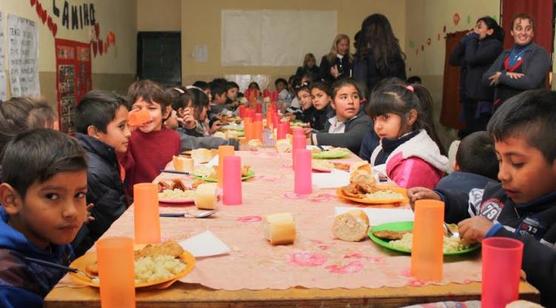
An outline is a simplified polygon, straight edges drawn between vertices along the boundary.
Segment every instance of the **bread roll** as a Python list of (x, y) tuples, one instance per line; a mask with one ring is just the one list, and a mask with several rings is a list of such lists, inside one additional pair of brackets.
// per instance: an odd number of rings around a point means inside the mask
[(205, 163), (211, 160), (213, 156), (211, 150), (203, 148), (199, 148), (201, 149), (193, 149), (191, 152), (191, 156), (193, 159), (195, 163)]
[(285, 245), (294, 243), (296, 236), (296, 230), (295, 223), (293, 217), (291, 213), (278, 213), (265, 216), (263, 221), (264, 235), (267, 240), (273, 245)]
[(207, 210), (212, 210), (216, 209), (217, 201), (217, 187), (215, 183), (207, 183), (205, 184), (198, 185), (194, 195), (194, 202), (197, 208)]
[(371, 165), (367, 162), (358, 162), (350, 165), (350, 183), (357, 183), (374, 184), (375, 180), (372, 173), (372, 169)]
[(360, 241), (367, 237), (367, 233), (369, 228), (369, 220), (364, 211), (355, 209), (357, 210), (351, 210), (343, 214), (339, 215), (335, 217), (332, 229), (333, 235), (337, 238), (345, 241), (349, 241), (353, 242)]

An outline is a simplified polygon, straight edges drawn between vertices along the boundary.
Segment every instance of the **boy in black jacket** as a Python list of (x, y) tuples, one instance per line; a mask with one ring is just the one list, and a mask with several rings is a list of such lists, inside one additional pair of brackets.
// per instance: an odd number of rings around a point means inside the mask
[(95, 242), (126, 209), (128, 205), (125, 193), (121, 169), (117, 157), (118, 153), (126, 153), (131, 133), (127, 124), (128, 112), (128, 105), (125, 99), (109, 92), (94, 90), (86, 94), (82, 99), (76, 109), (75, 122), (76, 137), (86, 152), (88, 161), (87, 181), (88, 180), (87, 202), (94, 205), (90, 212), (94, 220), (83, 226), (72, 244), (77, 256), (84, 254)]
[(522, 268), (527, 273), (527, 280), (541, 292), (541, 304), (552, 307), (556, 305), (556, 295), (553, 291), (556, 284), (556, 276), (554, 250), (556, 239), (556, 144), (552, 141), (556, 133), (556, 92), (545, 90), (530, 90), (513, 97), (504, 103), (495, 113), (488, 125), (488, 132), (494, 137), (496, 153), (499, 160), (499, 184), (489, 184), (482, 190), (473, 190), (468, 193), (451, 190), (437, 190), (436, 192), (422, 188), (410, 189), (409, 194), (412, 201), (420, 199), (436, 199), (445, 201), (445, 217), (447, 222), (459, 222), (459, 231), (463, 239), (472, 242), (477, 242), (486, 237), (501, 236), (516, 238), (525, 243)]

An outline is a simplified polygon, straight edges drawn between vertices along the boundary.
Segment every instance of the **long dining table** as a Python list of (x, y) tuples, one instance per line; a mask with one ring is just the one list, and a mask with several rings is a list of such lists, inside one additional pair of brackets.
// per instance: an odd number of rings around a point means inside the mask
[[(227, 253), (209, 257), (197, 258), (195, 268), (190, 274), (164, 289), (138, 289), (136, 293), (137, 307), (283, 307), (288, 306), (319, 307), (354, 306), (377, 307), (393, 307), (430, 302), (479, 300), (481, 293), (481, 267), (480, 250), (464, 255), (445, 258), (443, 280), (434, 282), (419, 281), (410, 275), (410, 256), (379, 247), (368, 239), (360, 242), (345, 242), (334, 238), (331, 228), (337, 209), (346, 207), (361, 208), (360, 204), (348, 202), (337, 197), (335, 189), (319, 189), (316, 185), (310, 195), (294, 194), (294, 177), (290, 153), (279, 153), (273, 148), (264, 148), (257, 151), (236, 151), (243, 164), (251, 167), (256, 176), (242, 184), (243, 204), (232, 206), (219, 204), (217, 214), (205, 219), (161, 217), (161, 239), (180, 241), (208, 230), (230, 248)], [(99, 288), (80, 285), (66, 275), (45, 298), (45, 307), (99, 307)], [(293, 245), (272, 246), (264, 239), (262, 221), (266, 214), (289, 212), (295, 219), (297, 237)], [(110, 228), (103, 236), (133, 236), (134, 232), (132, 205)], [(519, 289), (521, 299), (538, 301), (538, 290), (522, 280)], [(161, 204), (160, 213), (195, 211), (194, 204), (165, 206)], [(349, 163), (359, 159), (354, 155), (340, 160)], [(175, 177), (180, 175), (162, 173), (158, 179)], [(187, 181), (191, 178), (183, 175)]]

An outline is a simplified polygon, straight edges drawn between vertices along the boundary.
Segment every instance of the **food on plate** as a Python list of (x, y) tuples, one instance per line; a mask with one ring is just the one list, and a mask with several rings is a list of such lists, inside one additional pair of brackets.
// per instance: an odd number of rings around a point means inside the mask
[(184, 191), (190, 189), (191, 189), (191, 185), (188, 184), (184, 179), (178, 178), (173, 178), (169, 179), (163, 179), (158, 181), (158, 188), (159, 192), (161, 192), (165, 190), (171, 190), (178, 189)]
[(350, 168), (350, 184), (339, 189), (339, 194), (347, 198), (365, 200), (365, 202), (373, 203), (386, 202), (392, 203), (393, 202), (401, 202), (406, 199), (406, 197), (403, 192), (397, 187), (393, 186), (379, 185), (376, 181), (373, 175), (371, 166), (366, 162), (357, 162), (359, 163), (352, 164)]
[(173, 200), (188, 199), (192, 199), (194, 196), (195, 191), (193, 190), (170, 189), (168, 189), (162, 190), (164, 191), (158, 193), (158, 196), (159, 200)]
[(403, 194), (387, 189), (383, 190), (380, 190), (372, 192), (365, 194), (364, 198), (368, 200), (379, 200), (388, 199), (393, 200), (402, 199), (404, 198)]
[(248, 150), (255, 151), (257, 151), (263, 145), (261, 141), (262, 140), (256, 139), (252, 139), (248, 141), (247, 146)]
[(331, 171), (335, 166), (332, 162), (324, 160), (312, 160), (311, 164), (313, 169), (323, 171)]
[(198, 186), (195, 192), (194, 197), (194, 202), (197, 208), (207, 210), (212, 210), (216, 209), (217, 199), (217, 183), (206, 183)]
[[(469, 245), (465, 243), (458, 237), (451, 237), (443, 236), (443, 253), (452, 253), (460, 251), (469, 248)], [(412, 246), (413, 233), (409, 232), (403, 235), (401, 239), (397, 240), (393, 240), (389, 242), (392, 246), (400, 249), (411, 250)]]
[(278, 213), (265, 216), (263, 222), (263, 227), (264, 237), (273, 245), (285, 245), (294, 243), (296, 236), (296, 228), (295, 224), (294, 219), (291, 213)]
[(376, 231), (372, 232), (374, 236), (386, 240), (398, 240), (402, 238), (404, 234), (410, 233), (410, 231), (394, 231), (386, 230), (382, 230), (380, 231)]
[[(194, 176), (199, 177), (204, 180), (211, 181), (216, 181), (218, 180), (217, 175), (217, 166), (208, 167), (206, 166), (198, 166), (194, 171)], [(241, 177), (244, 178), (250, 176), (252, 173), (251, 167), (248, 165), (243, 165), (241, 168)]]
[(360, 241), (367, 237), (367, 233), (369, 228), (369, 221), (367, 215), (361, 210), (355, 209), (357, 210), (351, 210), (345, 213), (336, 216), (332, 227), (332, 231), (333, 235), (337, 238), (345, 241), (349, 241), (353, 242)]
[[(183, 271), (186, 267), (186, 265), (180, 257), (184, 252), (183, 248), (175, 241), (167, 241), (160, 244), (150, 244), (135, 252), (135, 283), (138, 284), (162, 280), (170, 278)], [(98, 264), (95, 262), (85, 267), (86, 272), (94, 276), (98, 276)]]
[(280, 153), (290, 153), (292, 150), (292, 145), (290, 140), (286, 139), (279, 139), (281, 140), (277, 140), (275, 144), (276, 150)]
[(339, 147), (338, 148), (330, 147), (321, 148), (317, 147), (311, 147), (311, 149), (312, 157), (316, 159), (328, 159), (341, 158), (346, 156), (350, 154), (350, 152), (348, 149)]
[(213, 153), (210, 149), (200, 148), (199, 149), (195, 149), (191, 150), (191, 156), (193, 159), (195, 163), (205, 163), (209, 161), (213, 158), (214, 154)]
[(351, 164), (347, 163), (339, 162), (332, 162), (335, 168), (344, 171), (349, 171)]

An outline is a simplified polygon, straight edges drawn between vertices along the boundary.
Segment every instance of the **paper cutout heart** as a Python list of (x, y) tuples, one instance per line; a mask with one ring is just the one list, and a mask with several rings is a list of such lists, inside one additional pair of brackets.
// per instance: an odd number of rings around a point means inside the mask
[(53, 23), (51, 31), (53, 35), (53, 37), (56, 37), (57, 33), (57, 24), (55, 23)]
[(48, 16), (47, 21), (47, 26), (50, 31), (52, 31), (53, 24), (52, 19), (50, 16)]
[(36, 4), (37, 0), (30, 0), (31, 7), (32, 6), (34, 6)]
[(94, 27), (95, 31), (95, 35), (98, 40), (100, 32), (100, 27), (98, 22), (96, 23), (95, 23)]
[(46, 24), (47, 19), (48, 15), (46, 10), (42, 10), (41, 12), (41, 16), (40, 17), (44, 25), (45, 24)]

